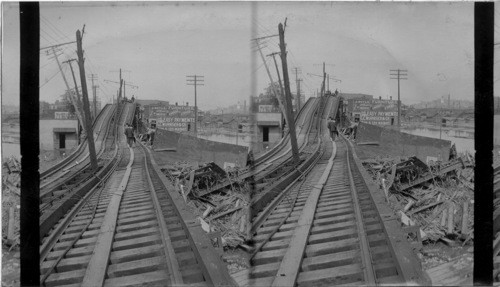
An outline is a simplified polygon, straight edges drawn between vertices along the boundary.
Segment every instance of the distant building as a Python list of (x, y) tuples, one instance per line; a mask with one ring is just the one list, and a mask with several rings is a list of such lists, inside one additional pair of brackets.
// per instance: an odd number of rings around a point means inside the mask
[(77, 146), (78, 144), (79, 125), (76, 116), (68, 111), (66, 104), (61, 104), (56, 101), (56, 104), (49, 104), (49, 109), (44, 109), (48, 106), (43, 103), (43, 109), (44, 113), (40, 115), (39, 139), (40, 149), (45, 151), (56, 150), (70, 150)]
[(346, 100), (352, 100), (356, 99), (363, 100), (372, 100), (373, 98), (373, 96), (371, 95), (356, 93), (340, 93), (340, 97), (341, 96)]

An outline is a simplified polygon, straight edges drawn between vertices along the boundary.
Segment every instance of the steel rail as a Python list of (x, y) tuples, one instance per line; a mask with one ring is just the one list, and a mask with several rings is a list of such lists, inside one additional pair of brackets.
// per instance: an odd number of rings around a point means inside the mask
[[(46, 170), (40, 173), (40, 180), (44, 180), (52, 175), (56, 172), (61, 169), (72, 161), (82, 153), (87, 144), (86, 138), (83, 144), (82, 142), (78, 147), (78, 148), (65, 158), (61, 160), (61, 161), (50, 167)], [(113, 113), (116, 108), (114, 105), (107, 104), (99, 113), (95, 120), (94, 119), (93, 128), (97, 123), (97, 122), (101, 121), (101, 117), (102, 117), (110, 111), (106, 111), (112, 107), (113, 107)], [(103, 121), (102, 121), (100, 130), (101, 130)], [(40, 187), (43, 188), (43, 186)]]
[[(85, 162), (89, 156), (88, 151), (83, 158), (79, 158), (80, 155), (83, 155), (84, 149), (83, 147), (80, 153), (74, 158), (76, 162), (70, 165), (70, 162), (66, 162), (63, 166), (62, 164), (59, 169), (54, 169), (50, 176), (56, 176), (61, 177), (69, 173), (72, 168), (80, 164), (84, 164), (76, 171), (74, 173), (64, 180), (67, 181), (71, 180), (79, 171), (85, 170), (89, 166)], [(47, 182), (40, 187), (42, 191), (41, 194), (42, 199), (46, 194), (51, 193), (53, 189), (57, 189), (62, 183), (57, 181), (50, 181), (50, 177), (46, 177), (45, 180)], [(105, 118), (102, 119), (100, 128), (99, 129), (98, 136), (100, 136), (102, 132), (102, 126), (105, 122), (107, 123), (106, 127), (103, 141), (104, 141), (108, 133), (113, 111), (108, 111)], [(62, 173), (57, 175), (56, 173), (62, 170)], [(101, 150), (103, 149), (103, 145), (101, 145)], [(79, 159), (80, 163), (76, 160)], [(85, 148), (87, 145), (85, 142)]]
[[(86, 194), (93, 186), (98, 183), (103, 176), (112, 167), (112, 163), (113, 159), (111, 159), (105, 166), (89, 179), (85, 182), (80, 185), (74, 190), (67, 194), (60, 200), (55, 204), (54, 209), (45, 214), (41, 215), (40, 222), (40, 237), (43, 238), (49, 231), (59, 220), (66, 212), (72, 208), (74, 204), (78, 202), (82, 196)], [(115, 132), (115, 141), (118, 135), (118, 125), (116, 125)], [(120, 112), (120, 119), (123, 112), (123, 108)]]
[[(371, 286), (377, 285), (375, 273), (370, 252), (370, 247), (367, 240), (367, 236), (365, 232), (365, 228), (362, 217), (356, 188), (355, 186), (350, 164), (349, 155), (347, 155), (347, 168), (354, 208), (357, 229), (359, 234), (361, 254), (362, 264), (364, 272), (366, 285)], [(346, 153), (350, 152), (346, 148)], [(344, 137), (343, 139), (345, 142), (346, 140)]]
[(159, 222), (160, 231), (162, 235), (161, 239), (163, 243), (163, 247), (166, 257), (168, 258), (167, 262), (167, 266), (170, 276), (170, 283), (172, 286), (176, 286), (184, 284), (180, 270), (179, 263), (175, 255), (174, 247), (172, 245), (171, 238), (164, 218), (161, 210), (161, 206), (152, 181), (149, 168), (148, 166), (146, 152), (147, 154), (146, 148), (141, 142), (140, 144), (143, 150), (145, 163), (144, 164), (147, 177), (148, 184), (151, 191), (155, 212)]
[[(314, 166), (319, 160), (324, 152), (321, 148), (321, 141), (317, 146), (315, 150), (311, 155), (309, 159), (299, 167), (297, 169), (300, 175), (298, 177), (294, 174), (292, 174), (288, 177), (295, 179), (282, 190), (266, 207), (263, 211), (258, 214), (255, 220), (253, 220), (251, 231), (251, 233), (254, 233), (257, 227), (264, 222), (269, 214), (274, 208), (288, 192), (291, 187), (299, 180), (303, 178), (312, 170)], [(318, 116), (317, 122), (316, 126), (318, 126), (320, 121), (321, 116)], [(282, 180), (285, 181), (289, 181), (287, 177)], [(282, 185), (279, 181), (276, 185)], [(317, 138), (319, 133), (316, 133)], [(304, 171), (300, 170), (304, 169)]]

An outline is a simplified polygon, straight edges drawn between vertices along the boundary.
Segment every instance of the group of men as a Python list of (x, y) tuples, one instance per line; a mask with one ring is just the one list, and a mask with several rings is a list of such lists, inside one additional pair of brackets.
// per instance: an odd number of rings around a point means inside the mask
[[(136, 147), (135, 146), (136, 140), (133, 128), (129, 123), (125, 124), (124, 134), (126, 135), (127, 139), (127, 143), (130, 148)], [(152, 148), (153, 146), (155, 131), (157, 131), (153, 128), (148, 128), (147, 134), (141, 135), (140, 134), (140, 138), (141, 140), (145, 139), (147, 141)]]

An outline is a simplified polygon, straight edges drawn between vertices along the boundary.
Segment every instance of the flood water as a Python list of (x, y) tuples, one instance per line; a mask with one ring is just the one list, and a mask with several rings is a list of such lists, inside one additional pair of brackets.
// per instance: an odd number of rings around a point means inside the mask
[(1, 146), (2, 150), (1, 152), (2, 156), (2, 160), (11, 156), (13, 156), (20, 159), (20, 129), (19, 124), (2, 124), (2, 141)]
[(435, 129), (425, 128), (416, 128), (414, 129), (403, 129), (400, 131), (407, 133), (420, 136), (424, 136), (438, 139), (449, 140), (456, 145), (457, 152), (459, 153), (467, 151), (472, 154), (476, 153), (475, 152), (474, 145), (474, 138), (464, 138), (451, 136), (455, 134), (460, 136), (463, 133), (452, 131), (447, 131), (443, 129), (441, 132), (441, 138), (440, 136), (440, 132), (439, 128)]

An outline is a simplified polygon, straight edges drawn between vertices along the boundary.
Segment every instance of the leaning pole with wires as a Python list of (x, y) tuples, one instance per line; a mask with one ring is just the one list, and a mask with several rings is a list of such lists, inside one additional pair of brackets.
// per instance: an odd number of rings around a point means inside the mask
[[(82, 94), (86, 128), (87, 132), (87, 136), (89, 152), (91, 166), (91, 170), (97, 171), (97, 160), (93, 133), (91, 121), (88, 96), (87, 89), (86, 78), (85, 74), (83, 53), (82, 44), (82, 35), (78, 29), (76, 33), (77, 43), (77, 48), (78, 62), (80, 74)], [(84, 29), (81, 30), (84, 31)]]
[(279, 31), (281, 58), (283, 73), (283, 77), (285, 90), (286, 111), (288, 115), (287, 118), (292, 119), (288, 123), (289, 130), (290, 136), (293, 159), (294, 163), (298, 164), (300, 161), (297, 142), (295, 127), (295, 122), (291, 114), (292, 109), (291, 96), (290, 86), (289, 79), (286, 56), (286, 52), (284, 36), (284, 29), (282, 24), (280, 23), (278, 27)]

